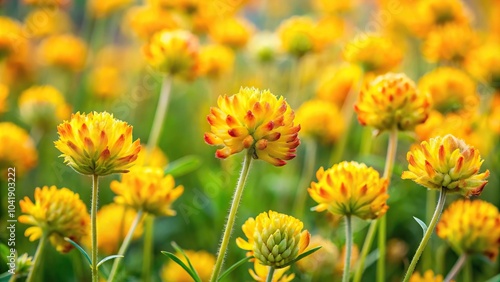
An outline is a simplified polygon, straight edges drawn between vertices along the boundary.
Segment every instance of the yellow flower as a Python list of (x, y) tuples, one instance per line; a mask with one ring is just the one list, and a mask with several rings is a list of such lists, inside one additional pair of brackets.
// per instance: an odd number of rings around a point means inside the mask
[(302, 17), (294, 16), (282, 22), (279, 27), (277, 32), (281, 41), (282, 49), (288, 53), (297, 57), (300, 57), (308, 53), (319, 49), (318, 43), (315, 32), (316, 25), (314, 21), (307, 17)]
[(101, 18), (109, 16), (111, 14), (124, 8), (133, 2), (132, 0), (108, 0), (104, 1), (100, 0), (90, 0), (89, 4), (88, 4), (90, 11), (94, 17)]
[(440, 136), (421, 142), (419, 146), (413, 148), (407, 153), (408, 167), (409, 171), (404, 171), (402, 175), (402, 179), (410, 179), (423, 186), (429, 189), (439, 189), (446, 188), (448, 193), (459, 193), (466, 197), (480, 195), (484, 187), (489, 182), (485, 179), (489, 176), (489, 170), (483, 173), (478, 173), (483, 162), (477, 149), (468, 145), (462, 140), (450, 135), (444, 136)]
[(201, 75), (205, 75), (211, 78), (218, 78), (225, 74), (229, 73), (232, 71), (235, 59), (234, 51), (224, 45), (214, 44), (210, 44), (212, 45), (203, 46), (200, 51), (199, 60), (199, 71)]
[(315, 51), (320, 51), (324, 49), (338, 39), (341, 38), (344, 33), (345, 25), (344, 21), (340, 17), (330, 16), (326, 16), (328, 17), (323, 17), (319, 19), (315, 26), (314, 35), (317, 47), (316, 45)]
[(357, 4), (358, 0), (335, 1), (325, 0), (313, 0), (313, 4), (316, 10), (321, 13), (332, 14), (340, 14), (348, 12), (352, 10)]
[(311, 239), (309, 246), (305, 251), (321, 246), (321, 249), (306, 257), (302, 259), (297, 262), (297, 266), (301, 271), (309, 273), (320, 273), (326, 269), (331, 270), (331, 267), (339, 263), (340, 256), (338, 248), (329, 240), (318, 235), (313, 235)]
[(71, 20), (68, 14), (63, 11), (64, 10), (58, 9), (50, 10), (50, 13), (44, 8), (40, 8), (32, 11), (26, 16), (25, 21), (26, 30), (31, 36), (38, 37), (42, 37), (62, 33), (71, 31)]
[(243, 18), (229, 17), (222, 17), (217, 20), (211, 24), (209, 31), (209, 35), (214, 42), (221, 44), (226, 45), (233, 48), (241, 48), (245, 46), (250, 38), (254, 28), (250, 23)]
[(137, 158), (140, 148), (140, 140), (132, 141), (132, 127), (125, 122), (113, 118), (113, 115), (106, 112), (99, 113), (95, 112), (87, 114), (82, 114), (78, 113), (72, 115), (70, 121), (65, 121), (58, 126), (59, 139), (55, 143), (56, 148), (60, 150), (65, 163), (81, 174), (102, 176), (114, 173), (120, 173), (127, 172)]
[(476, 84), (466, 73), (459, 69), (448, 67), (439, 67), (424, 75), (418, 82), (418, 89), (422, 92), (431, 94), (433, 104), (433, 108), (443, 113), (461, 111), (472, 111), (476, 109), (479, 103), (479, 96), (476, 90)]
[(148, 152), (146, 145), (142, 144), (141, 145), (141, 151), (139, 152), (137, 160), (135, 162), (135, 166), (147, 166), (164, 168), (168, 163), (168, 159), (164, 152), (159, 147), (155, 147), (151, 152)]
[(198, 41), (196, 37), (188, 31), (180, 30), (171, 31), (167, 30), (164, 30), (154, 34), (147, 44), (143, 48), (146, 59), (153, 67), (159, 71), (168, 75), (179, 76), (185, 78), (192, 78), (196, 75), (198, 55), (199, 51)]
[(51, 128), (61, 121), (70, 117), (71, 111), (71, 107), (65, 102), (64, 97), (57, 89), (49, 85), (45, 85), (41, 86), (33, 86), (22, 92), (18, 100), (20, 114), (24, 121), (30, 124), (33, 124), (45, 129)]
[(9, 94), (9, 89), (7, 86), (7, 85), (0, 83), (0, 115), (8, 110), (8, 103), (7, 98)]
[(385, 130), (389, 130), (396, 127), (399, 130), (413, 130), (416, 125), (425, 122), (428, 116), (430, 109), (430, 99), (427, 93), (423, 93), (418, 91), (413, 81), (404, 74), (399, 74), (389, 73), (377, 77), (360, 92), (358, 100), (355, 106), (355, 110), (358, 115), (358, 121), (363, 125), (372, 126), (381, 131)]
[(157, 9), (168, 9), (177, 10), (188, 13), (188, 14), (193, 13), (198, 9), (201, 4), (202, 1), (198, 0), (147, 0), (146, 2), (153, 7)]
[(19, 217), (19, 222), (26, 224), (34, 225), (25, 230), (25, 235), (31, 241), (36, 240), (43, 236), (47, 236), (50, 240), (53, 246), (60, 252), (65, 253), (69, 251), (73, 248), (72, 244), (63, 239), (67, 237), (78, 243), (88, 233), (90, 222), (90, 218), (85, 205), (77, 194), (66, 188), (57, 189), (57, 186), (45, 186), (42, 188), (36, 187), (34, 196), (35, 202), (33, 202), (27, 197), (20, 201), (21, 212), (24, 214)]
[(323, 167), (318, 170), (316, 176), (319, 182), (312, 182), (308, 191), (312, 199), (318, 203), (314, 210), (320, 212), (327, 210), (332, 213), (340, 216), (353, 215), (365, 220), (378, 218), (385, 214), (388, 209), (386, 202), (389, 197), (387, 193), (388, 183), (387, 179), (381, 178), (376, 170), (361, 163), (344, 161), (331, 167), (325, 171)]
[(255, 88), (241, 88), (239, 92), (231, 96), (218, 96), (218, 107), (212, 107), (207, 119), (211, 127), (211, 132), (205, 133), (204, 139), (207, 144), (211, 145), (224, 146), (216, 151), (216, 157), (225, 158), (246, 149), (252, 150), (253, 157), (263, 160), (277, 166), (285, 165), (287, 160), (294, 159), (296, 148), (300, 143), (298, 136), (300, 125), (294, 125), (294, 112), (282, 96), (278, 98), (268, 90), (261, 91)]
[(278, 38), (275, 33), (265, 32), (260, 32), (255, 35), (251, 38), (247, 48), (251, 56), (256, 59), (260, 63), (267, 63), (272, 62), (278, 57), (279, 53), (279, 45), (280, 43)]
[(319, 99), (332, 102), (340, 107), (344, 104), (345, 99), (353, 87), (356, 87), (356, 83), (362, 78), (362, 69), (356, 65), (343, 65), (338, 67), (328, 69), (320, 76), (316, 93), (316, 95)]
[(325, 143), (332, 143), (339, 139), (344, 132), (345, 126), (343, 118), (338, 107), (334, 104), (316, 99), (304, 102), (299, 108), (296, 114), (296, 121), (301, 125), (302, 133), (308, 136), (315, 137)]
[(131, 29), (139, 38), (146, 40), (153, 36), (153, 34), (162, 30), (175, 30), (179, 28), (179, 24), (176, 18), (170, 12), (147, 5), (145, 6), (137, 6), (128, 10), (125, 19), (125, 30)]
[(25, 130), (10, 122), (0, 122), (0, 145), (0, 170), (2, 178), (6, 178), (8, 168), (13, 167), (17, 176), (22, 176), (36, 165), (38, 160), (38, 154), (33, 140)]
[(125, 83), (121, 70), (114, 66), (101, 66), (95, 68), (91, 71), (89, 80), (91, 83), (92, 93), (96, 96), (103, 99), (111, 99), (116, 98), (121, 96), (125, 90), (123, 86)]
[(84, 41), (81, 39), (72, 35), (67, 34), (65, 35), (54, 35), (45, 39), (40, 43), (39, 50), (39, 54), (43, 61), (46, 65), (59, 67), (70, 71), (77, 72), (83, 69), (87, 55), (87, 48)]
[(25, 5), (44, 6), (49, 6), (66, 7), (70, 5), (72, 1), (70, 0), (23, 0), (23, 2)]
[[(254, 280), (254, 281), (265, 282), (267, 278), (270, 268), (271, 267), (261, 264), (258, 260), (254, 260), (254, 269), (249, 269), (250, 274)], [(273, 275), (272, 282), (287, 282), (291, 281), (295, 278), (295, 274), (286, 275), (285, 273), (290, 269), (290, 266), (287, 266), (287, 267), (276, 269)]]
[(357, 36), (350, 42), (346, 45), (343, 51), (343, 56), (346, 61), (361, 66), (365, 72), (373, 72), (379, 74), (383, 74), (396, 68), (402, 62), (403, 54), (399, 46), (397, 45), (390, 39), (381, 35), (375, 34), (361, 34)]
[[(200, 277), (201, 281), (205, 282), (209, 281), (212, 270), (215, 264), (216, 259), (214, 255), (205, 251), (184, 250), (185, 254), (189, 259), (193, 267), (196, 271)], [(162, 267), (161, 274), (162, 281), (167, 282), (190, 282), (194, 280), (191, 277), (181, 266), (174, 262), (170, 261)], [(185, 263), (187, 264), (187, 262), (182, 254), (178, 253), (176, 255)]]
[(273, 211), (260, 213), (255, 220), (251, 217), (242, 227), (249, 241), (245, 241), (241, 238), (237, 238), (237, 243), (240, 248), (250, 251), (247, 255), (253, 255), (262, 264), (276, 268), (281, 268), (285, 267), (284, 265), (292, 261), (306, 249), (309, 243), (311, 234), (306, 230), (303, 230), (303, 223), (299, 220), (291, 216)]
[(500, 214), (496, 206), (490, 203), (480, 200), (465, 200), (461, 199), (454, 202), (444, 211), (436, 228), (436, 232), (438, 236), (448, 242), (455, 251), (459, 254), (483, 254), (493, 261), (496, 259), (500, 246)]
[[(341, 252), (338, 264), (335, 265), (335, 269), (334, 270), (337, 275), (340, 275), (343, 271), (345, 262), (346, 250), (346, 246), (344, 245), (341, 251)], [(358, 260), (359, 256), (359, 249), (357, 245), (353, 244), (351, 252), (350, 269), (351, 273), (356, 267), (356, 264)]]
[(483, 45), (472, 51), (469, 54), (466, 58), (465, 64), (468, 71), (482, 83), (486, 83), (495, 89), (500, 91), (500, 43), (495, 43), (491, 42)]
[(26, 40), (22, 35), (22, 31), (20, 23), (8, 17), (0, 16), (0, 60), (16, 52), (19, 44), (25, 44)]
[(467, 54), (479, 44), (479, 40), (477, 35), (472, 28), (466, 25), (450, 24), (433, 29), (426, 38), (423, 44), (422, 51), (423, 54), (426, 59), (431, 62), (443, 62), (462, 63)]
[[(135, 219), (137, 214), (134, 210), (118, 204), (112, 203), (100, 208), (97, 214), (97, 235), (98, 249), (107, 255), (116, 254), (122, 242)], [(133, 240), (139, 239), (142, 235), (143, 231), (143, 225), (140, 221), (132, 236)], [(85, 237), (85, 245), (90, 246), (90, 236)]]
[(111, 190), (117, 194), (114, 200), (116, 203), (125, 205), (133, 208), (138, 211), (141, 210), (154, 215), (172, 216), (177, 213), (171, 209), (171, 204), (182, 195), (184, 188), (182, 185), (175, 187), (174, 178), (170, 175), (164, 175), (163, 168), (155, 167), (134, 167), (130, 172), (122, 176), (121, 182), (115, 180), (111, 182)]
[(433, 271), (431, 270), (427, 270), (422, 277), (420, 274), (421, 273), (416, 272), (412, 275), (409, 281), (410, 282), (443, 282), (443, 276), (438, 274), (435, 275)]

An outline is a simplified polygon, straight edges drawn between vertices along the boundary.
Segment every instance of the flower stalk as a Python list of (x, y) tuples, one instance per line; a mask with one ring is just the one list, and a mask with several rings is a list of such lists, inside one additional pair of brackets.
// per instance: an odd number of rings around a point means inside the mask
[(98, 195), (98, 188), (99, 190), (98, 181), (98, 175), (94, 174), (92, 177), (92, 189), (91, 212), (91, 246), (92, 244), (91, 253), (91, 262), (92, 278), (92, 282), (98, 282), (99, 278), (98, 277), (98, 266), (97, 268), (98, 258), (97, 229), (97, 217)]
[(210, 279), (210, 282), (215, 282), (218, 278), (223, 265), (224, 259), (236, 217), (236, 215), (243, 192), (250, 168), (252, 160), (252, 150), (248, 150), (244, 158), (242, 170), (236, 187), (231, 206), (229, 214), (219, 250), (217, 254), (217, 260)]
[(467, 254), (466, 253), (462, 253), (464, 254), (461, 254), (457, 261), (450, 271), (446, 277), (445, 276), (444, 282), (449, 282), (453, 279), (455, 278), (455, 277), (460, 271), (466, 262), (468, 258)]
[[(33, 265), (30, 271), (26, 280), (28, 282), (32, 282), (36, 281), (36, 277), (40, 277), (41, 261), (42, 261), (41, 257), (43, 256), (44, 251), (47, 244), (47, 235), (44, 233), (40, 239), (39, 242), (37, 249), (34, 256)], [(13, 277), (15, 276), (14, 274)]]
[(160, 95), (152, 126), (147, 145), (148, 152), (151, 152), (158, 142), (164, 120), (167, 112), (171, 88), (172, 81), (169, 75), (163, 78)]
[(145, 225), (143, 253), (143, 264), (142, 281), (146, 282), (150, 281), (151, 273), (151, 263), (153, 244), (154, 222), (155, 216), (151, 215), (146, 216)]
[(345, 217), (346, 229), (346, 246), (345, 244), (346, 252), (343, 274), (342, 282), (349, 282), (350, 274), (350, 267), (352, 248), (352, 220), (351, 215), (346, 215)]
[(274, 271), (275, 273), (275, 268), (271, 266), (269, 268), (268, 276), (267, 274), (266, 282), (271, 282), (273, 281)]

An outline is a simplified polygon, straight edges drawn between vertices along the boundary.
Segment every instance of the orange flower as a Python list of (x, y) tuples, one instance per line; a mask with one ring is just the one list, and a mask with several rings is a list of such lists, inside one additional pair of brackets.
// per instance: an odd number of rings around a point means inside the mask
[(221, 18), (212, 23), (209, 30), (209, 34), (213, 41), (220, 44), (226, 45), (233, 48), (241, 48), (245, 46), (250, 38), (254, 28), (249, 22), (242, 18), (229, 17), (227, 18)]
[(10, 122), (0, 122), (0, 146), (0, 178), (7, 178), (7, 171), (9, 167), (14, 167), (16, 175), (22, 176), (36, 165), (38, 160), (38, 154), (34, 142), (30, 136), (25, 130)]

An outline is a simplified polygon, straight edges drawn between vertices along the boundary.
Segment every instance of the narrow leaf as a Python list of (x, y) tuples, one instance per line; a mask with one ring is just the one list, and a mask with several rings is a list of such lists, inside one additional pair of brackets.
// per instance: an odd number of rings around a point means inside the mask
[(108, 256), (102, 259), (97, 265), (97, 267), (98, 267), (105, 262), (109, 260), (118, 258), (122, 258), (125, 256), (121, 255), (112, 255)]
[(496, 282), (500, 281), (500, 274), (499, 274), (495, 276), (484, 282)]
[(2, 243), (1, 245), (0, 243), (0, 254), (4, 262), (9, 263), (8, 259), (7, 258), (10, 254), (10, 250), (8, 246)]
[(282, 266), (281, 268), (288, 266), (309, 255), (317, 251), (322, 247), (320, 246), (317, 247), (312, 249), (299, 255), (298, 257), (293, 260)]
[(423, 231), (423, 232), (425, 236), (425, 232), (426, 233), (428, 228), (426, 224), (423, 221), (416, 217), (413, 217), (421, 227)]
[(201, 282), (201, 279), (183, 262), (174, 254), (169, 252), (163, 251), (160, 252), (165, 255), (171, 259), (176, 263), (182, 267), (195, 281), (196, 282)]
[(188, 263), (189, 267), (192, 271), (198, 278), (201, 282), (201, 277), (200, 279), (199, 275), (196, 270), (192, 265), (189, 258), (185, 253), (181, 247), (176, 244), (176, 242), (172, 241), (171, 244), (176, 251), (182, 254)]
[(376, 249), (371, 252), (371, 253), (366, 256), (365, 261), (364, 270), (365, 270), (377, 261), (379, 257), (379, 253), (378, 249)]
[(8, 282), (10, 279), (12, 275), (12, 274), (7, 271), (8, 272), (6, 272), (2, 274), (0, 274), (0, 282)]
[(64, 240), (70, 243), (80, 251), (84, 256), (87, 260), (90, 266), (92, 264), (91, 260), (89, 256), (83, 248), (75, 242), (69, 238), (68, 237), (64, 237)]
[(185, 175), (195, 170), (201, 165), (201, 161), (200, 157), (193, 155), (188, 155), (174, 161), (168, 164), (164, 169), (165, 174), (169, 174), (173, 176), (174, 178)]
[(254, 258), (254, 256), (249, 256), (251, 257), (246, 257), (237, 262), (230, 267), (224, 272), (221, 274), (217, 280), (218, 281), (220, 281), (237, 268), (250, 260)]

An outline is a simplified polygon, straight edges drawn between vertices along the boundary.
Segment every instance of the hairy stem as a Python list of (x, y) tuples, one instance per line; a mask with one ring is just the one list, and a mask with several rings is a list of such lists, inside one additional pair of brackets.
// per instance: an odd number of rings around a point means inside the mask
[(275, 268), (271, 266), (269, 266), (269, 270), (266, 280), (266, 282), (271, 282), (273, 281), (274, 271), (275, 273)]
[[(43, 253), (47, 244), (47, 237), (45, 233), (41, 236), (33, 261), (33, 265), (30, 271), (26, 280), (28, 282), (32, 282), (37, 281), (37, 277), (39, 280), (42, 276), (40, 272), (41, 268), (41, 264)], [(15, 274), (14, 273), (13, 277), (17, 275)]]
[(444, 280), (444, 282), (449, 282), (453, 279), (455, 278), (455, 277), (460, 271), (464, 265), (464, 264), (467, 260), (467, 258), (468, 258), (466, 253), (463, 253), (459, 258)]
[(351, 215), (347, 215), (346, 217), (345, 215), (346, 229), (346, 246), (345, 244), (346, 251), (343, 275), (342, 282), (349, 282), (350, 274), (350, 267), (352, 248), (352, 232)]
[(91, 258), (92, 282), (98, 282), (99, 278), (98, 277), (98, 270), (97, 266), (98, 260), (97, 255), (98, 257), (97, 230), (97, 217), (98, 195), (98, 189), (99, 191), (98, 180), (99, 176), (94, 174), (92, 177), (92, 183), (93, 181), (92, 189), (91, 212), (91, 243), (92, 247), (91, 252)]
[(171, 89), (172, 79), (168, 76), (163, 77), (162, 85), (160, 95), (157, 106), (152, 126), (147, 145), (148, 152), (150, 153), (154, 148), (157, 144), (160, 136), (164, 121), (167, 111)]

